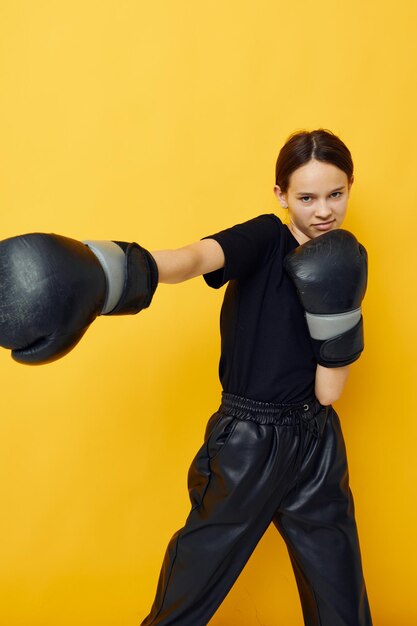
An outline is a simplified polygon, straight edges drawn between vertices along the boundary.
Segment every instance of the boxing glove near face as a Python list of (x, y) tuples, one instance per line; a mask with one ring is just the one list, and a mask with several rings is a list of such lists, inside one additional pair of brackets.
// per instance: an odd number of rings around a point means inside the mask
[(367, 281), (367, 254), (365, 249), (350, 232), (342, 229), (336, 229), (310, 240), (291, 251), (284, 259), (284, 266), (294, 283), (300, 300), (303, 305), (315, 355), (318, 363), (326, 367), (337, 367), (348, 365), (358, 359), (364, 347), (363, 332), (363, 320), (361, 312), (361, 304), (366, 291)]
[[(3, 240), (0, 245), (0, 345), (12, 350), (12, 357), (18, 362), (30, 364), (41, 364), (53, 361), (67, 354), (79, 341), (93, 320), (100, 314), (111, 314), (136, 313), (149, 305), (158, 282), (158, 276), (155, 262), (149, 253), (136, 244), (108, 242), (107, 254), (102, 254), (101, 259), (86, 245), (76, 240), (53, 234), (34, 233)], [(113, 256), (118, 257), (118, 265), (114, 261)]]

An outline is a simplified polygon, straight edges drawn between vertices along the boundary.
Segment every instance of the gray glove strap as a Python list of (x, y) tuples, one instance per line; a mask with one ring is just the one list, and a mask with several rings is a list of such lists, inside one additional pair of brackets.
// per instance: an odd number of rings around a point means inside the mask
[(314, 315), (306, 312), (306, 318), (311, 338), (318, 340), (326, 340), (340, 335), (354, 327), (359, 321), (361, 317), (361, 308), (345, 313), (329, 315)]
[(125, 254), (121, 247), (112, 241), (102, 241), (88, 240), (83, 242), (97, 257), (105, 273), (107, 286), (107, 293), (103, 308), (100, 314), (106, 314), (115, 308), (119, 301), (123, 291), (125, 280)]

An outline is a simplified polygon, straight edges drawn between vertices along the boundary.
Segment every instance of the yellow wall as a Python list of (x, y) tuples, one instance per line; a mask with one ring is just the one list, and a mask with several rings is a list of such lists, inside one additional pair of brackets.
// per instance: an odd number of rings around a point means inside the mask
[[(1, 238), (32, 231), (56, 232), (76, 238), (136, 240), (150, 249), (178, 247), (227, 226), (278, 208), (272, 193), (274, 166), (278, 149), (292, 130), (325, 126), (340, 135), (352, 150), (357, 173), (346, 224), (367, 247), (370, 258), (369, 289), (365, 300), (366, 352), (353, 368), (344, 398), (337, 405), (345, 434), (367, 586), (376, 626), (410, 626), (416, 623), (415, 585), (416, 471), (415, 467), (416, 411), (415, 237), (417, 220), (415, 177), (417, 169), (415, 1), (350, 0), (239, 1), (133, 0), (2, 0), (0, 7), (0, 166)], [(206, 421), (219, 404), (217, 372), (219, 349), (218, 315), (223, 292), (211, 291), (201, 278), (176, 286), (160, 285), (151, 308), (137, 316), (98, 319), (75, 350), (57, 363), (34, 369), (14, 363), (5, 349), (1, 351), (0, 488), (0, 626), (125, 626), (137, 624), (150, 607), (165, 546), (188, 512), (185, 472), (201, 441)], [(291, 566), (280, 536), (269, 530), (239, 580), (211, 623), (217, 625), (302, 626), (301, 611)]]

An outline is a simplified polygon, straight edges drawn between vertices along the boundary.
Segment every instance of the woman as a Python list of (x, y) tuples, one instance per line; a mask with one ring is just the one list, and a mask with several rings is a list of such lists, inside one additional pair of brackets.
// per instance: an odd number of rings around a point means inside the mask
[(288, 226), (272, 214), (262, 215), (207, 237), (182, 249), (150, 253), (133, 242), (82, 242), (52, 234), (34, 233), (0, 241), (1, 303), (0, 342), (18, 362), (37, 364), (53, 361), (73, 349), (97, 315), (131, 314), (149, 306), (158, 282), (176, 283), (202, 274), (209, 287), (218, 288), (228, 282), (221, 313), (221, 353), (219, 373), (223, 389), (221, 405), (208, 422), (205, 441), (189, 468), (189, 489), (192, 508), (184, 527), (174, 535), (166, 552), (154, 605), (143, 625), (205, 626), (224, 599), (269, 524), (273, 522), (288, 546), (307, 626), (370, 626), (372, 622), (363, 574), (344, 441), (338, 416), (331, 405), (341, 395), (351, 363), (358, 359), (363, 348), (361, 302), (366, 285), (366, 252), (351, 234), (341, 229), (354, 176), (351, 155), (343, 142), (329, 131), (320, 130), (294, 134), (283, 147), (277, 159), (275, 195), (288, 214)]
[(177, 283), (202, 274), (208, 285), (216, 289), (228, 282), (221, 313), (222, 348), (219, 371), (223, 390), (221, 406), (208, 422), (204, 443), (189, 469), (189, 490), (192, 508), (184, 527), (172, 537), (165, 556), (154, 604), (142, 626), (157, 625), (202, 626), (208, 622), (232, 586), (267, 527), (273, 522), (286, 543), (298, 586), (306, 626), (370, 626), (372, 622), (364, 579), (345, 449), (339, 418), (331, 405), (341, 396), (350, 365), (326, 367), (318, 364), (296, 288), (282, 266), (285, 257), (298, 246), (342, 226), (354, 177), (350, 150), (332, 132), (321, 130), (293, 134), (281, 150), (276, 165), (275, 196), (288, 214), (288, 225), (284, 225), (275, 215), (263, 215), (210, 236), (181, 249), (151, 252), (158, 266), (160, 282)]

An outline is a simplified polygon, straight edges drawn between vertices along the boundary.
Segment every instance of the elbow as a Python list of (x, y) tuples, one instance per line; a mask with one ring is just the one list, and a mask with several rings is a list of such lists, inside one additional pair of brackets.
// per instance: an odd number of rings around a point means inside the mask
[(315, 383), (315, 395), (319, 402), (324, 406), (330, 405), (337, 401), (341, 397), (347, 378), (349, 370), (349, 366), (345, 366), (336, 368), (327, 368), (317, 364), (316, 380)]
[(327, 390), (319, 393), (318, 394), (316, 390), (316, 396), (321, 405), (326, 406), (328, 406), (332, 404), (337, 401), (340, 397), (342, 392), (338, 393), (334, 392), (329, 392), (329, 390)]

